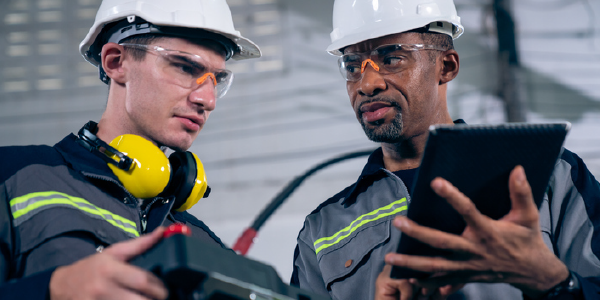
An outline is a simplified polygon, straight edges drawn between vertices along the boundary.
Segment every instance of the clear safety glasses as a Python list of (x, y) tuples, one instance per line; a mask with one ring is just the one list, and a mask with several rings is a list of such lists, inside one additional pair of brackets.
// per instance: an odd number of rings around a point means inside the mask
[(178, 85), (182, 87), (195, 89), (209, 78), (215, 89), (215, 97), (220, 98), (226, 94), (230, 87), (233, 79), (233, 73), (228, 70), (211, 68), (209, 63), (201, 56), (176, 50), (171, 50), (156, 46), (139, 44), (121, 43), (122, 46), (134, 48), (157, 54), (157, 65), (163, 76), (166, 81)]
[(349, 53), (345, 54), (339, 58), (338, 63), (341, 74), (346, 80), (353, 82), (361, 79), (368, 63), (377, 71), (382, 74), (389, 74), (401, 72), (411, 67), (417, 59), (417, 51), (422, 50), (431, 50), (446, 51), (441, 46), (420, 44), (392, 44), (390, 45), (383, 45), (378, 47), (373, 50), (361, 53)]

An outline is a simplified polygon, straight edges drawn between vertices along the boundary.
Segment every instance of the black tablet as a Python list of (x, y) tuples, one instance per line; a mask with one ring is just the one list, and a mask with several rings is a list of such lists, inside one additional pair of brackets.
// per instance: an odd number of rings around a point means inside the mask
[[(422, 161), (412, 188), (411, 200), (407, 213), (407, 217), (419, 224), (454, 234), (461, 234), (466, 225), (461, 216), (442, 198), (431, 189), (430, 184), (434, 178), (441, 177), (449, 181), (474, 202), (479, 211), (494, 219), (498, 219), (509, 213), (511, 206), (508, 185), (509, 173), (518, 165), (523, 166), (537, 206), (541, 205), (546, 188), (562, 148), (563, 142), (570, 127), (570, 122), (545, 124), (511, 123), (496, 125), (468, 125), (464, 124), (431, 126)], [(422, 256), (444, 256), (450, 253), (428, 246), (403, 234), (397, 249), (398, 253)], [(392, 267), (391, 278), (424, 278), (431, 274), (396, 267)]]

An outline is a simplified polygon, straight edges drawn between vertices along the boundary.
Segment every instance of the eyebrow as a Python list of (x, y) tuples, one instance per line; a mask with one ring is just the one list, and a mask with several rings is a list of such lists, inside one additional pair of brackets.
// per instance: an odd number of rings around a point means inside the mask
[(194, 67), (200, 69), (205, 69), (206, 67), (204, 65), (200, 64), (197, 62), (185, 56), (178, 55), (174, 54), (176, 55), (171, 55), (185, 62), (190, 64)]
[(372, 50), (378, 54), (385, 54), (396, 51), (407, 51), (397, 45), (385, 45)]

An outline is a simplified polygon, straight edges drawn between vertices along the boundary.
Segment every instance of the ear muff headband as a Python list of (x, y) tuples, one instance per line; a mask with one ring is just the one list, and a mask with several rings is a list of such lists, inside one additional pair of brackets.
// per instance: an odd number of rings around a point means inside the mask
[(89, 151), (102, 159), (106, 162), (115, 165), (119, 168), (125, 170), (129, 170), (133, 161), (132, 159), (110, 146), (96, 136), (98, 130), (97, 123), (90, 121), (79, 130), (77, 142)]

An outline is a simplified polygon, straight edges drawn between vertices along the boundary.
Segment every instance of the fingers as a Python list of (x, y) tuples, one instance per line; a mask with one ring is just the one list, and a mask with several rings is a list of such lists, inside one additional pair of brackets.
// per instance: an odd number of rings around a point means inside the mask
[[(457, 272), (467, 269), (464, 261), (454, 261), (439, 257), (432, 257), (408, 255), (400, 254), (391, 252), (385, 255), (385, 263), (414, 270), (430, 273), (441, 273), (450, 271)], [(469, 269), (472, 269), (472, 265)]]
[(473, 202), (449, 182), (443, 178), (437, 177), (431, 183), (431, 187), (440, 197), (445, 198), (450, 205), (461, 215), (467, 224), (467, 225), (475, 227), (480, 227), (486, 224), (485, 221), (490, 219), (479, 212)]
[(439, 293), (441, 297), (446, 297), (456, 292), (465, 286), (464, 282), (460, 284), (448, 285), (439, 288)]
[(143, 253), (150, 248), (155, 244), (162, 239), (162, 235), (164, 231), (164, 227), (159, 227), (151, 233), (128, 241), (115, 244), (107, 248), (103, 253), (108, 254), (114, 257), (119, 260), (123, 261), (127, 261)]
[(452, 294), (456, 292), (465, 286), (465, 283), (455, 284), (448, 284), (443, 286), (431, 284), (432, 283), (426, 284), (422, 282), (415, 279), (411, 279), (410, 283), (414, 285), (422, 288), (422, 292), (421, 295), (431, 300), (440, 300), (445, 299)]
[(416, 290), (417, 292), (418, 290), (419, 289), (414, 289), (413, 285), (408, 282), (408, 280), (398, 280), (397, 287), (400, 292), (400, 295), (399, 300), (408, 300), (413, 299)]
[(417, 298), (419, 300), (423, 299), (424, 300), (446, 300), (449, 296), (463, 287), (464, 287), (464, 283), (459, 285), (448, 285), (437, 288), (421, 288), (421, 292)]
[(149, 297), (151, 299), (166, 299), (168, 296), (168, 290), (162, 281), (152, 273), (137, 267), (127, 264), (121, 264), (115, 268), (112, 274), (112, 278), (121, 288), (132, 291), (138, 294)]
[(444, 232), (417, 224), (406, 217), (402, 216), (399, 216), (394, 219), (393, 225), (405, 234), (435, 248), (449, 250), (472, 253), (474, 253), (477, 248), (470, 242), (462, 237)]
[(136, 239), (114, 244), (101, 253), (94, 254), (67, 266), (57, 268), (52, 274), (49, 287), (51, 299), (167, 299), (168, 292), (162, 281), (151, 273), (127, 263), (128, 260), (144, 252), (162, 238), (163, 228), (159, 228), (152, 233)]
[(57, 268), (52, 274), (49, 287), (51, 299), (161, 299), (167, 299), (168, 292), (162, 282), (151, 273), (128, 264), (103, 253), (99, 253), (67, 266)]
[(527, 180), (523, 166), (517, 166), (512, 171), (509, 177), (509, 188), (512, 208), (509, 214), (503, 219), (531, 228), (538, 226), (538, 215), (539, 215), (537, 206), (534, 201), (530, 186)]
[[(140, 268), (124, 263), (117, 263), (111, 271), (111, 279), (121, 287), (149, 297), (152, 299), (166, 299), (168, 295), (167, 289), (161, 280), (151, 273)], [(162, 235), (164, 231), (164, 227), (159, 227), (151, 233), (129, 241), (119, 243), (107, 248), (103, 253), (113, 256), (116, 260), (125, 262), (143, 253), (162, 239)]]
[(391, 265), (386, 265), (383, 270), (378, 276), (376, 281), (375, 300), (408, 300), (413, 299), (415, 289), (413, 289), (413, 285), (408, 282), (408, 280), (402, 279), (394, 279), (390, 278)]
[(101, 297), (97, 298), (98, 300), (102, 299), (102, 300), (106, 299), (109, 300), (156, 300), (147, 296), (134, 293), (133, 292), (128, 290), (114, 288), (113, 291), (110, 296), (105, 297)]

